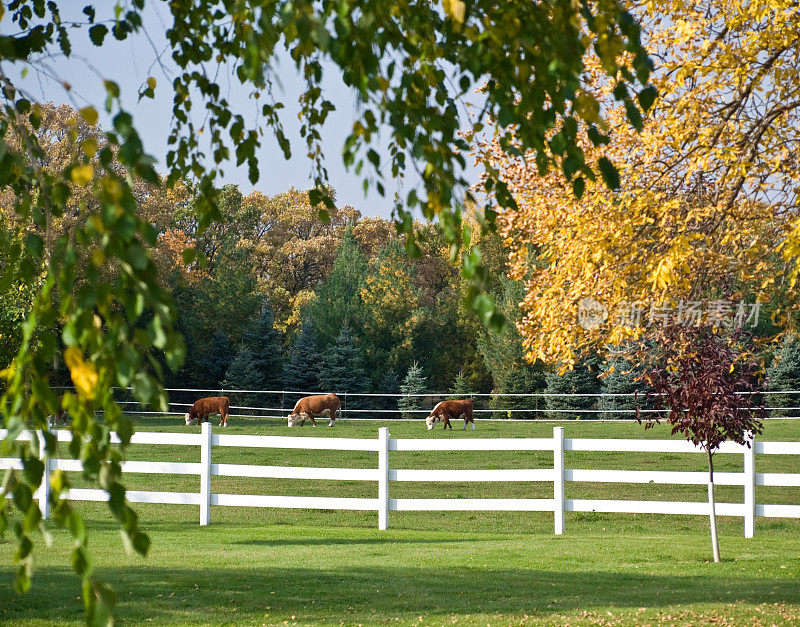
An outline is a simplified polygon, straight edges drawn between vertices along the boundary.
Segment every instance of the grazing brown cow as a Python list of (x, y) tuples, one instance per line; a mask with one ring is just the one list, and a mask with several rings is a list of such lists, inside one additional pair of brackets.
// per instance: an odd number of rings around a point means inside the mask
[(473, 402), (470, 400), (449, 400), (438, 403), (432, 410), (430, 414), (426, 419), (426, 423), (428, 430), (432, 430), (436, 422), (443, 421), (443, 430), (449, 426), (452, 429), (450, 422), (450, 418), (464, 418), (464, 426), (462, 430), (466, 429), (467, 423), (471, 423), (473, 432), (475, 428), (473, 416)]
[(227, 422), (230, 402), (228, 397), (206, 397), (196, 401), (190, 410), (185, 416), (186, 426), (190, 425), (194, 423), (199, 424), (204, 421), (209, 420), (210, 415), (220, 413), (220, 421), (219, 426), (227, 426)]
[(330, 419), (328, 427), (333, 427), (336, 419), (336, 412), (340, 410), (341, 403), (336, 394), (332, 393), (331, 394), (310, 396), (302, 398), (297, 402), (292, 412), (288, 417), (288, 427), (296, 426), (299, 420), (301, 426), (303, 426), (306, 419), (310, 419), (313, 425), (316, 426), (315, 417), (327, 414)]

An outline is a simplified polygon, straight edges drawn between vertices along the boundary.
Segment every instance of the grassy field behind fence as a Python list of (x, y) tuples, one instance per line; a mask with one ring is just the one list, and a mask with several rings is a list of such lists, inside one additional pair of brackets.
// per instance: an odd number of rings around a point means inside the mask
[[(149, 557), (125, 556), (119, 534), (101, 503), (83, 503), (99, 576), (113, 584), (119, 595), (118, 620), (127, 622), (293, 624), (398, 624), (652, 623), (790, 624), (800, 622), (800, 520), (756, 518), (756, 538), (744, 539), (742, 518), (720, 518), (722, 564), (712, 564), (706, 517), (567, 512), (565, 536), (553, 535), (553, 515), (543, 512), (390, 512), (390, 530), (378, 532), (376, 512), (362, 512), (212, 507), (210, 527), (200, 528), (197, 506), (135, 505), (153, 542)], [(69, 570), (69, 534), (54, 528), (52, 548), (39, 547), (34, 588), (22, 598), (11, 591), (13, 545), (0, 543), (0, 622), (53, 624), (80, 621), (79, 583)], [(379, 426), (388, 426), (391, 437), (551, 437), (554, 423), (477, 422), (477, 431), (426, 431), (423, 422), (341, 422), (334, 428), (286, 428), (284, 421), (233, 419), (224, 433), (332, 437), (376, 437)], [(552, 453), (544, 452), (458, 452), (390, 453), (392, 468), (552, 468)], [(212, 493), (376, 497), (377, 483), (212, 477)], [(393, 498), (551, 498), (552, 483), (392, 483), (389, 490)], [(377, 453), (213, 448), (214, 461), (224, 463), (376, 468)], [(706, 470), (703, 454), (566, 452), (565, 467), (656, 470)], [(705, 486), (566, 483), (566, 498), (706, 500)], [(621, 423), (564, 422), (565, 437), (669, 438), (668, 430)], [(198, 491), (199, 477), (130, 474), (126, 481), (131, 490)], [(199, 461), (199, 447), (140, 446), (129, 447), (130, 460)], [(756, 487), (756, 503), (800, 504), (800, 488)], [(756, 472), (800, 472), (798, 456), (756, 456)], [(199, 431), (199, 427), (183, 427), (178, 417), (143, 417), (137, 421), (140, 431)], [(800, 441), (800, 422), (771, 421), (760, 439)], [(715, 468), (720, 471), (741, 472), (742, 455), (717, 455)], [(742, 502), (742, 487), (719, 486), (718, 501)], [(76, 488), (83, 484), (78, 474), (72, 475)]]

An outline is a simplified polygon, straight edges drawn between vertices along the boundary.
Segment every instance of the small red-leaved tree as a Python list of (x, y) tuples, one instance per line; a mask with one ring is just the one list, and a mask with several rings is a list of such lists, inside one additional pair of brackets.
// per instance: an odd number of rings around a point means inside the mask
[(729, 333), (725, 328), (672, 326), (657, 330), (657, 350), (652, 353), (653, 361), (645, 370), (644, 377), (652, 388), (656, 408), (669, 411), (666, 418), (644, 418), (636, 412), (639, 422), (645, 421), (645, 430), (663, 421), (672, 425), (672, 434), (681, 433), (688, 440), (704, 449), (707, 454), (709, 473), (708, 491), (711, 533), (714, 562), (720, 562), (714, 498), (713, 455), (722, 443), (729, 440), (749, 446), (748, 433), (760, 434), (765, 411), (758, 394), (762, 384), (761, 370), (758, 363), (742, 346), (740, 333)]

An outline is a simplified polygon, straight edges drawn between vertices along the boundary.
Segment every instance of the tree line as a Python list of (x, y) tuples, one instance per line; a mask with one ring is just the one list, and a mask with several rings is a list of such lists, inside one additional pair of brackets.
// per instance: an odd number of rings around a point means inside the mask
[[(485, 326), (474, 314), (468, 300), (470, 281), (465, 279), (440, 224), (416, 224), (416, 256), (409, 255), (405, 234), (399, 234), (391, 221), (364, 216), (352, 206), (333, 206), (325, 223), (307, 192), (293, 189), (271, 196), (256, 191), (245, 195), (233, 184), (217, 189), (220, 218), (207, 229), (201, 229), (202, 197), (187, 184), (168, 189), (139, 181), (135, 190), (141, 213), (158, 234), (145, 251), (158, 270), (159, 282), (175, 303), (175, 324), (185, 341), (185, 360), (177, 371), (156, 362), (170, 388), (284, 390), (398, 394), (403, 387), (421, 392), (498, 393), (486, 406), (497, 411), (494, 416), (575, 418), (591, 410), (601, 417), (628, 415), (637, 407), (648, 409), (641, 373), (623, 353), (582, 357), (565, 369), (561, 363), (529, 363), (523, 337), (518, 330), (526, 289), (524, 279), (508, 278), (510, 261), (498, 234), (481, 230), (465, 210), (464, 219), (481, 251), (486, 290), (508, 323), (502, 332)], [(44, 105), (36, 135), (49, 146), (41, 166), (54, 172), (64, 168), (74, 150), (74, 135), (102, 144), (102, 135), (68, 106)], [(38, 282), (10, 281), (0, 285), (0, 364), (10, 364), (22, 338), (22, 324), (32, 305)], [(1, 199), (0, 260), (8, 277), (13, 266), (32, 265), (32, 273), (43, 271), (25, 251), (25, 242), (31, 233), (15, 215), (10, 198)], [(800, 378), (799, 344), (789, 336), (783, 346), (765, 354), (771, 388), (779, 390), (794, 388)], [(66, 212), (33, 231), (46, 243), (63, 236), (71, 239), (95, 211), (90, 196), (78, 194)], [(396, 402), (385, 399), (353, 399), (350, 409), (397, 409)], [(238, 405), (274, 406), (278, 398), (243, 394), (233, 400)], [(54, 384), (71, 383), (63, 357), (52, 362)], [(551, 396), (535, 399), (507, 395), (531, 393), (587, 395), (568, 398)], [(766, 309), (756, 336), (774, 333)], [(88, 289), (88, 278), (78, 272), (74, 289), (78, 294)], [(792, 406), (790, 396), (772, 396), (773, 405)], [(601, 393), (638, 394), (638, 398), (592, 396)], [(284, 405), (297, 399), (281, 398)]]

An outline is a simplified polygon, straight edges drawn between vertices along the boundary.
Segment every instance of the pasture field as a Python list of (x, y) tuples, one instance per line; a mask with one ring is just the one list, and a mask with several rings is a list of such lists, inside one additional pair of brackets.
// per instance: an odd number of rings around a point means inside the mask
[[(212, 507), (210, 527), (198, 526), (198, 506), (135, 505), (153, 542), (147, 558), (125, 555), (118, 531), (101, 503), (80, 503), (90, 529), (90, 545), (99, 577), (112, 584), (118, 593), (117, 621), (138, 624), (432, 624), (516, 625), (521, 624), (800, 624), (800, 520), (756, 518), (755, 538), (744, 539), (742, 518), (720, 518), (721, 564), (713, 564), (706, 517), (567, 512), (565, 535), (553, 535), (553, 515), (543, 512), (389, 512), (389, 531), (377, 531), (377, 513), (363, 512)], [(19, 597), (11, 589), (13, 544), (0, 542), (0, 622), (7, 624), (72, 624), (82, 621), (79, 582), (69, 569), (69, 533), (51, 526), (53, 546), (37, 546), (37, 570), (31, 592)], [(342, 421), (335, 427), (286, 429), (285, 420), (232, 418), (224, 433), (332, 437), (376, 437), (379, 426), (388, 426), (392, 437), (445, 438), (482, 437), (551, 437), (554, 422), (477, 422), (477, 431), (443, 430), (426, 431), (423, 421), (364, 422)], [(448, 452), (390, 453), (392, 468), (552, 468), (552, 453), (542, 452)], [(212, 477), (212, 492), (224, 493), (375, 497), (377, 483)], [(213, 448), (214, 461), (224, 463), (376, 468), (377, 453)], [(392, 483), (392, 498), (552, 497), (551, 483)], [(706, 470), (703, 454), (566, 452), (565, 467), (658, 470)], [(566, 498), (706, 500), (705, 486), (566, 483)], [(564, 421), (565, 437), (670, 438), (664, 427), (647, 430), (637, 424)], [(126, 479), (131, 490), (197, 491), (198, 476), (130, 475)], [(128, 459), (199, 462), (198, 447), (130, 446)], [(756, 487), (756, 503), (800, 504), (800, 488)], [(756, 472), (800, 472), (800, 457), (757, 455)], [(142, 417), (136, 421), (140, 431), (199, 431), (199, 427), (184, 427), (179, 417)], [(768, 421), (761, 439), (800, 441), (800, 422)], [(718, 454), (714, 463), (718, 471), (741, 471), (742, 456)], [(742, 487), (718, 486), (717, 501), (742, 501)], [(77, 473), (70, 476), (77, 488), (83, 484)]]

